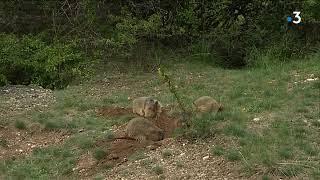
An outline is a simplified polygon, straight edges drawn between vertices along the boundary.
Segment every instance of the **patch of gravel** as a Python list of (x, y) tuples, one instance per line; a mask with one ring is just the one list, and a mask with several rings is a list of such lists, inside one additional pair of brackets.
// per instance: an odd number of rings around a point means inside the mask
[(46, 108), (50, 105), (56, 101), (53, 93), (52, 90), (41, 88), (43, 87), (32, 85), (28, 86), (18, 85), (8, 85), (10, 86), (1, 87), (0, 90), (0, 116), (3, 116), (13, 114), (19, 114), (33, 109), (42, 110)]
[[(212, 146), (208, 145), (208, 143), (202, 142), (192, 143), (185, 140), (180, 142), (171, 138), (169, 138), (162, 141), (162, 146), (152, 151), (145, 152), (145, 158), (134, 161), (129, 161), (113, 168), (113, 169), (107, 172), (104, 177), (106, 179), (117, 179), (121, 180), (132, 179), (205, 179), (219, 179), (223, 180), (228, 179), (248, 179), (241, 176), (238, 171), (239, 170), (236, 163), (226, 161), (223, 157), (212, 156), (211, 151)], [(164, 155), (165, 151), (171, 152)]]

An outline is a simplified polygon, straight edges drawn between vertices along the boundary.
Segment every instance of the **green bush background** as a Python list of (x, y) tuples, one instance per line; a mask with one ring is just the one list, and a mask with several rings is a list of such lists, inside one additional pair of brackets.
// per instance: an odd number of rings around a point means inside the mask
[[(315, 0), (302, 1), (298, 0), (286, 0), (282, 1), (268, 0), (246, 0), (242, 1), (230, 0), (207, 1), (201, 0), (184, 0), (170, 1), (148, 0), (140, 1), (136, 0), (124, 1), (112, 0), (92, 1), (88, 0), (68, 1), (59, 0), (55, 1), (29, 1), (15, 0), (3, 2), (0, 8), (1, 55), (0, 84), (21, 84), (36, 83), (51, 88), (58, 88), (65, 87), (74, 76), (79, 75), (84, 71), (82, 63), (89, 64), (93, 61), (100, 62), (117, 62), (121, 60), (145, 66), (155, 64), (159, 53), (186, 56), (196, 60), (227, 68), (235, 68), (265, 64), (264, 60), (259, 59), (259, 54), (267, 54), (271, 60), (278, 59), (284, 62), (302, 57), (314, 52), (318, 51), (320, 39), (319, 35), (320, 3)], [(296, 10), (300, 10), (304, 25), (301, 30), (295, 25), (289, 30), (285, 19)], [(167, 58), (163, 58), (165, 63)]]
[(32, 83), (40, 85), (47, 88), (62, 88), (66, 86), (70, 80), (81, 73), (80, 69), (81, 65), (84, 61), (81, 51), (77, 51), (74, 44), (70, 43), (69, 44), (56, 42), (54, 43), (48, 44), (44, 42), (39, 38), (32, 36), (24, 36), (20, 37), (10, 34), (0, 34), (0, 63), (1, 65), (0, 70), (1, 74), (0, 83), (5, 84), (5, 83), (18, 84), (28, 84)]

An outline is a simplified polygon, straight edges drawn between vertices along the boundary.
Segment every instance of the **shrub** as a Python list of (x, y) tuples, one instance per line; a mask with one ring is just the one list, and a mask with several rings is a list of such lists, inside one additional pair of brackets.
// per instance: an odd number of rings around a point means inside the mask
[(4, 85), (8, 84), (8, 82), (6, 78), (3, 74), (0, 74), (0, 86), (4, 86)]
[(0, 34), (0, 65), (1, 63), (0, 71), (3, 75), (0, 75), (0, 84), (4, 84), (8, 83), (13, 84), (22, 84), (27, 85), (31, 83), (38, 84), (47, 88), (62, 88), (68, 85), (73, 78), (81, 74), (81, 66), (84, 61), (82, 52), (78, 51), (75, 44), (71, 43), (67, 44), (59, 42), (55, 42), (51, 44), (47, 44), (38, 37), (26, 35), (20, 38), (14, 35)]

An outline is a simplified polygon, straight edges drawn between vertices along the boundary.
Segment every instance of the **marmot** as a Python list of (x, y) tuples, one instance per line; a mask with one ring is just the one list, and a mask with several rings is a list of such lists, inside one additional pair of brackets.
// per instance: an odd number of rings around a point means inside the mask
[(150, 97), (140, 97), (133, 100), (133, 113), (137, 114), (143, 117), (155, 117), (159, 115), (160, 115), (162, 106), (160, 102)]
[(193, 103), (195, 107), (197, 112), (205, 113), (214, 112), (222, 111), (223, 109), (222, 105), (216, 101), (216, 100), (211, 97), (207, 96), (202, 96), (193, 102)]
[(147, 140), (154, 141), (159, 141), (163, 139), (164, 139), (164, 131), (155, 125), (150, 121), (147, 119), (140, 117), (133, 118), (135, 119), (130, 120), (126, 127), (125, 132), (125, 137), (119, 139), (133, 139), (139, 141), (139, 142), (143, 142)]

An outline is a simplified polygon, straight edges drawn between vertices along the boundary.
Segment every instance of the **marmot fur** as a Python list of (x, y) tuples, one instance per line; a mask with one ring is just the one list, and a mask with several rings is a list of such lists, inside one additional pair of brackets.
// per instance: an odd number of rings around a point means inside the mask
[(125, 137), (126, 137), (129, 139), (133, 139), (138, 141), (141, 142), (148, 140), (151, 141), (159, 141), (163, 139), (164, 139), (164, 131), (155, 125), (150, 121), (147, 119), (141, 117), (137, 117), (131, 120), (130, 120), (126, 127), (125, 133)]
[(133, 100), (133, 113), (140, 115), (138, 116), (147, 117), (155, 117), (159, 115), (160, 115), (162, 106), (160, 102), (150, 97), (140, 97)]
[(214, 112), (215, 113), (222, 110), (223, 108), (221, 104), (216, 101), (216, 100), (209, 96), (202, 96), (193, 102), (193, 103), (195, 107), (197, 112), (204, 113)]

